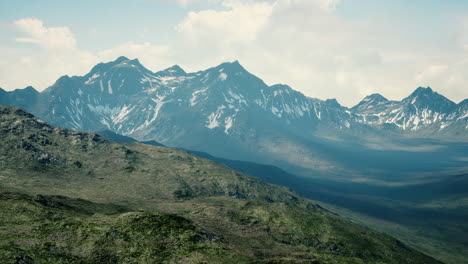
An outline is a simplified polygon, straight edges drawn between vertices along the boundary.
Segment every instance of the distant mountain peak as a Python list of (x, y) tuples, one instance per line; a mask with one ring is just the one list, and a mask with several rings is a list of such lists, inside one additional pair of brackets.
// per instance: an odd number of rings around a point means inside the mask
[(355, 106), (351, 109), (356, 110), (365, 110), (371, 108), (387, 103), (389, 100), (381, 95), (377, 93), (373, 93), (373, 94), (367, 96), (360, 102)]
[(172, 72), (178, 72), (186, 74), (184, 73), (186, 73), (180, 66), (176, 64), (177, 65), (174, 65), (171, 67), (166, 70), (168, 70)]
[(419, 87), (408, 97), (414, 97), (420, 95), (428, 95), (437, 94), (437, 93), (433, 91), (431, 87)]
[(129, 60), (128, 58), (124, 56), (121, 56), (117, 58), (114, 62), (115, 63), (120, 63), (125, 61), (129, 61)]
[[(127, 58), (122, 56), (123, 57), (119, 57), (113, 64), (112, 67), (133, 67), (144, 68), (143, 64), (142, 66), (138, 59), (136, 59), (136, 58), (132, 60), (128, 59)], [(124, 58), (126, 59), (123, 59)]]
[(84, 76), (87, 80), (85, 84), (89, 84), (94, 82), (98, 80), (98, 78), (102, 78), (107, 75), (108, 77), (112, 77), (116, 71), (120, 76), (121, 74), (125, 75), (129, 74), (134, 76), (143, 74), (154, 74), (143, 66), (136, 58), (131, 60), (124, 56), (119, 56), (116, 60), (104, 63), (100, 63), (93, 67), (89, 73)]
[(387, 101), (389, 100), (385, 98), (385, 97), (378, 93), (374, 93), (366, 97), (367, 98), (372, 100)]
[(183, 76), (187, 74), (179, 65), (174, 65), (170, 67), (161, 71), (155, 73), (156, 75), (161, 76), (170, 76), (174, 77)]
[[(402, 102), (419, 105), (421, 107), (430, 107), (428, 106), (434, 107), (440, 110), (447, 107), (452, 108), (456, 106), (456, 104), (442, 95), (434, 91), (429, 87), (423, 88), (425, 87), (418, 87), (411, 95), (402, 100)], [(450, 109), (445, 109), (448, 111)]]
[(377, 93), (375, 93), (365, 97), (361, 102), (360, 104), (373, 105), (377, 105), (388, 102), (389, 100), (383, 96)]
[(222, 69), (229, 72), (246, 72), (245, 68), (240, 64), (238, 60), (236, 60), (232, 62), (225, 62), (214, 68), (218, 69)]

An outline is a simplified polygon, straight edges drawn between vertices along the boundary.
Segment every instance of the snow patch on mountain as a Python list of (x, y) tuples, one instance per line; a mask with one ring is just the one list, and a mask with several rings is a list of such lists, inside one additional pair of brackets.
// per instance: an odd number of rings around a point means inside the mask
[(111, 96), (113, 93), (112, 87), (111, 84), (111, 80), (108, 80), (108, 92)]
[[(239, 106), (243, 104), (243, 105), (248, 106), (248, 102), (247, 102), (242, 94), (239, 94), (235, 93), (230, 89), (228, 89), (228, 95), (233, 99), (238, 102)], [(225, 98), (226, 102), (232, 103), (235, 101), (230, 100), (226, 100), (226, 96)]]
[(94, 73), (96, 74), (94, 74), (90, 77), (88, 79), (84, 84), (89, 85), (94, 83), (96, 79), (100, 77), (100, 74)]
[(225, 128), (224, 132), (225, 134), (229, 134), (229, 128), (230, 130), (233, 124), (233, 119), (232, 117), (228, 117), (226, 118), (225, 119)]
[(134, 110), (136, 106), (131, 107), (126, 105), (124, 105), (120, 110), (120, 112), (116, 115), (111, 117), (113, 124), (118, 124), (123, 122), (127, 120), (128, 119), (128, 115)]
[(219, 120), (222, 115), (224, 111), (222, 110), (226, 108), (224, 105), (222, 105), (218, 107), (216, 111), (209, 114), (207, 118), (206, 125), (207, 128), (212, 129), (218, 127), (220, 124)]
[(152, 118), (146, 125), (146, 121), (145, 123), (145, 126), (154, 122), (157, 118), (162, 107), (166, 102), (162, 101), (164, 100), (164, 97), (160, 97), (156, 98), (151, 98), (151, 99), (156, 105), (154, 107), (154, 113)]
[(88, 109), (99, 116), (104, 117), (118, 116), (120, 113), (122, 108), (120, 107), (112, 107), (108, 104), (102, 105), (97, 105), (87, 104)]
[(191, 106), (195, 106), (197, 103), (196, 101), (198, 96), (199, 96), (199, 94), (205, 93), (208, 88), (206, 86), (206, 88), (199, 90), (193, 92), (192, 95), (192, 96), (189, 101)]
[(228, 75), (226, 73), (222, 72), (222, 74), (221, 72), (218, 78), (220, 79), (218, 80), (225, 81), (228, 77)]

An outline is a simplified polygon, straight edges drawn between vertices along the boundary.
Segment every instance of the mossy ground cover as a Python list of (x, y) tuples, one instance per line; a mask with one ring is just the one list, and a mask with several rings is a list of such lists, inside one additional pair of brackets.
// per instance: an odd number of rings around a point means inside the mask
[(215, 263), (219, 262), (228, 263), (240, 263), (245, 262), (226, 250), (215, 235), (207, 232), (188, 219), (172, 214), (152, 212), (121, 212), (128, 210), (119, 206), (104, 204), (97, 204), (82, 200), (41, 196), (33, 197), (17, 193), (7, 192), (0, 192), (0, 255), (1, 263)]

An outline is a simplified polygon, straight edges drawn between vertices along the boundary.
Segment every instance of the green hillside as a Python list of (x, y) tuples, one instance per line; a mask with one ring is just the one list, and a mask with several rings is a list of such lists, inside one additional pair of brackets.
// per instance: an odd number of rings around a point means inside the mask
[(412, 249), (390, 236), (372, 231), (349, 222), (296, 195), (284, 187), (274, 186), (214, 162), (194, 156), (184, 151), (135, 143), (120, 144), (108, 141), (97, 135), (52, 127), (20, 109), (0, 106), (0, 248), (1, 262), (10, 263), (440, 263), (435, 260)]

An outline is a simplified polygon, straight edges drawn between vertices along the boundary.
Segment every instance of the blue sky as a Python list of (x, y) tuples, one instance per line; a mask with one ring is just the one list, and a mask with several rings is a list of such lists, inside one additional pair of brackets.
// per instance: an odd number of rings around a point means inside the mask
[(378, 92), (391, 99), (402, 99), (418, 86), (429, 86), (457, 102), (468, 97), (468, 36), (468, 1), (442, 0), (385, 1), (381, 0), (274, 0), (264, 1), (234, 0), (129, 0), (95, 1), (23, 0), (19, 1), (1, 1), (0, 6), (0, 51), (3, 57), (0, 63), (0, 87), (9, 90), (32, 85), (39, 90), (45, 89), (62, 75), (84, 75), (95, 63), (112, 60), (122, 55), (132, 58), (139, 58), (143, 65), (154, 71), (177, 64), (189, 71), (201, 70), (227, 61), (238, 60), (250, 71), (270, 84), (285, 83), (309, 96), (322, 99), (337, 98), (340, 103), (351, 106), (368, 94)]

